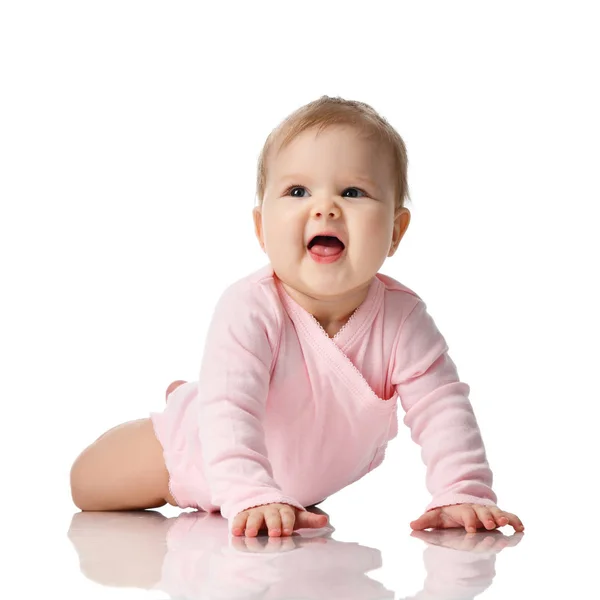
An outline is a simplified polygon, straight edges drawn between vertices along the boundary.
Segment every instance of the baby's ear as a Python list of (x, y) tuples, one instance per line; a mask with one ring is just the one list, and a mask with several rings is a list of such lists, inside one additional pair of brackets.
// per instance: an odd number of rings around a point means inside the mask
[(392, 241), (388, 255), (389, 258), (394, 255), (401, 241), (405, 234), (410, 222), (411, 216), (409, 209), (403, 207), (396, 210), (394, 218), (394, 225)]
[(262, 215), (261, 211), (259, 207), (255, 207), (253, 210), (253, 218), (255, 230), (255, 233), (260, 245), (263, 252), (266, 252), (264, 245), (262, 233)]

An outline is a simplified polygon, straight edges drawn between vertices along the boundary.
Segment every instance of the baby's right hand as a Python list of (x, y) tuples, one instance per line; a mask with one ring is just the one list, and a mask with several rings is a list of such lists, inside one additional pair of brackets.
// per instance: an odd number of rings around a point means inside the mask
[[(295, 529), (308, 528), (320, 528), (325, 526), (328, 520), (326, 515), (318, 515), (309, 511), (302, 511), (291, 505), (278, 503), (273, 503), (254, 507), (236, 514), (232, 524), (232, 535), (241, 536), (245, 532), (247, 537), (253, 537), (258, 535), (259, 530), (268, 529), (269, 536), (291, 535)], [(264, 523), (267, 527), (262, 527)]]

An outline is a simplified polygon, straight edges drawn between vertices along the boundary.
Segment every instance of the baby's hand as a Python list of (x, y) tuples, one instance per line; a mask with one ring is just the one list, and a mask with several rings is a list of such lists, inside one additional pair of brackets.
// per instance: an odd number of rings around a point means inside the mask
[(467, 532), (476, 532), (480, 527), (490, 530), (507, 525), (511, 525), (515, 531), (523, 531), (524, 527), (520, 519), (514, 514), (501, 510), (495, 505), (488, 506), (473, 504), (458, 504), (439, 507), (426, 512), (415, 521), (410, 523), (413, 530), (423, 530), (429, 528), (443, 529), (447, 528), (464, 527)]
[(236, 514), (232, 524), (232, 535), (241, 536), (245, 532), (247, 537), (253, 537), (258, 535), (258, 531), (263, 529), (263, 521), (270, 536), (292, 535), (294, 529), (309, 528), (320, 528), (325, 526), (328, 520), (326, 515), (318, 515), (309, 511), (302, 511), (291, 505), (278, 503), (273, 503), (254, 507)]

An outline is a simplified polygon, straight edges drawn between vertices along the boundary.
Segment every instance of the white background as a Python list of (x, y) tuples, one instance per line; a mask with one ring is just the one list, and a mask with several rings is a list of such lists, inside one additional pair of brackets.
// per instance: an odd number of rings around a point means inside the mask
[[(252, 228), (257, 156), (269, 132), (291, 111), (324, 94), (368, 102), (397, 128), (408, 147), (412, 221), (397, 253), (380, 269), (419, 293), (448, 342), (462, 379), (471, 385), (471, 399), (483, 434), (501, 508), (519, 514), (527, 528), (521, 544), (499, 555), (495, 583), (481, 596), (487, 599), (586, 589), (597, 520), (598, 399), (598, 270), (599, 162), (598, 22), (593, 2), (202, 2), (97, 2), (4, 2), (0, 8), (0, 345), (2, 502), (10, 586), (18, 593), (56, 589), (90, 598), (148, 596), (149, 592), (96, 586), (79, 572), (77, 554), (65, 536), (75, 509), (69, 493), (69, 468), (79, 452), (108, 428), (161, 409), (169, 382), (197, 378), (205, 336), (215, 302), (226, 286), (267, 263)], [(409, 522), (418, 517), (429, 500), (419, 450), (410, 439), (399, 412), (400, 434), (390, 445), (385, 463), (376, 471), (323, 503), (338, 538), (381, 549), (384, 566), (370, 575), (403, 597), (423, 588), (422, 542), (409, 537)]]

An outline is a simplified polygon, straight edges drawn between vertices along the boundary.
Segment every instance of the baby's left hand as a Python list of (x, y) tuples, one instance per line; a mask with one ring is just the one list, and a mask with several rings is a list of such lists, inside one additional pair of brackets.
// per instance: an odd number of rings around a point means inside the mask
[(443, 529), (448, 528), (464, 527), (467, 532), (475, 532), (481, 528), (490, 530), (507, 525), (511, 525), (515, 531), (524, 531), (524, 527), (520, 519), (514, 514), (500, 510), (496, 505), (460, 504), (439, 507), (426, 512), (416, 520), (410, 523), (412, 530), (421, 530), (429, 528)]

